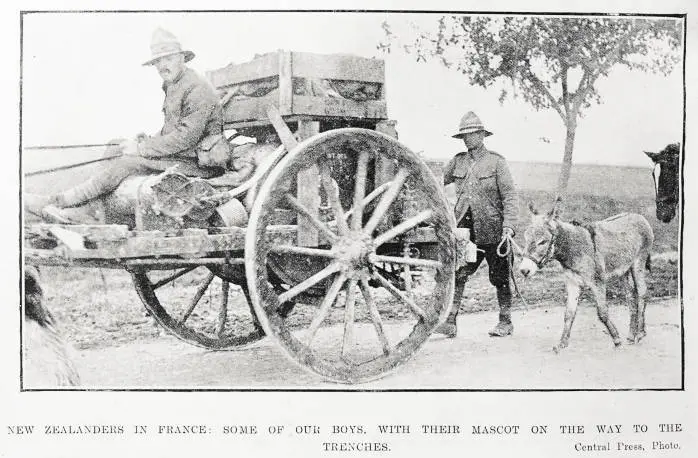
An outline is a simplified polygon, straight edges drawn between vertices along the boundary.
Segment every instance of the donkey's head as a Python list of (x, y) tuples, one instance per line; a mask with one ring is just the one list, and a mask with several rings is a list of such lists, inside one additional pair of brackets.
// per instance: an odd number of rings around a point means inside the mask
[(669, 145), (658, 153), (644, 152), (654, 162), (653, 177), (655, 186), (656, 198), (656, 215), (659, 220), (665, 223), (671, 222), (675, 215), (679, 200), (679, 143)]
[(561, 210), (561, 200), (559, 197), (555, 202), (552, 209), (546, 213), (539, 213), (532, 203), (529, 203), (529, 209), (531, 213), (531, 222), (524, 232), (525, 246), (522, 260), (519, 266), (519, 270), (521, 274), (527, 277), (533, 275), (548, 262), (553, 259), (555, 251), (555, 241), (559, 227), (558, 220)]

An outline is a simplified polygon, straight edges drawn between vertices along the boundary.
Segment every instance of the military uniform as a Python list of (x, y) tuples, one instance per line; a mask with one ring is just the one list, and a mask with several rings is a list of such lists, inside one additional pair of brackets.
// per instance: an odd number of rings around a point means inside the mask
[[(184, 67), (176, 78), (163, 84), (162, 88), (165, 93), (163, 107), (164, 123), (159, 133), (151, 137), (142, 136), (137, 142), (137, 154), (126, 154), (110, 161), (87, 181), (49, 198), (47, 203), (53, 204), (42, 209), (41, 213), (49, 218), (64, 222), (74, 222), (64, 208), (82, 205), (115, 190), (123, 180), (130, 176), (145, 175), (161, 172), (176, 165), (177, 172), (194, 177), (210, 178), (222, 175), (226, 170), (222, 167), (200, 167), (198, 162), (196, 149), (199, 143), (212, 136), (221, 136), (223, 125), (222, 107), (212, 86), (192, 69)], [(173, 34), (158, 28), (154, 33), (151, 48), (154, 56), (143, 65), (150, 65), (159, 59), (174, 54), (184, 54), (185, 63), (195, 57), (191, 51), (183, 50)], [(112, 147), (106, 155), (122, 154), (123, 147)], [(43, 199), (36, 199), (39, 205)]]
[[(436, 330), (453, 338), (456, 334), (456, 319), (467, 278), (477, 270), (483, 259), (487, 260), (490, 282), (497, 290), (497, 296), (500, 309), (498, 326), (489, 334), (495, 336), (509, 335), (514, 330), (511, 321), (511, 310), (510, 265), (507, 258), (498, 255), (497, 248), (506, 229), (513, 235), (518, 213), (518, 199), (513, 180), (504, 157), (487, 149), (481, 142), (477, 147), (458, 153), (447, 165), (444, 172), (444, 185), (455, 184), (457, 197), (454, 212), (458, 227), (470, 229), (470, 240), (478, 246), (476, 261), (468, 264), (457, 271), (453, 308), (445, 324)], [(492, 133), (485, 130), (479, 118), (470, 111), (461, 120), (460, 131), (454, 138), (460, 138), (468, 134), (483, 132), (486, 137)]]

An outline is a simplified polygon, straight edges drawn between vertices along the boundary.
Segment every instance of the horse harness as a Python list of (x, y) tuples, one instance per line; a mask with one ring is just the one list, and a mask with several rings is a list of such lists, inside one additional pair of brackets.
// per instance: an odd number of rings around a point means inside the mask
[(542, 258), (538, 260), (534, 258), (534, 257), (527, 253), (523, 253), (523, 257), (528, 259), (535, 263), (538, 269), (542, 269), (542, 267), (552, 260), (553, 256), (554, 256), (555, 244), (557, 237), (557, 232), (551, 232), (552, 235), (546, 251)]

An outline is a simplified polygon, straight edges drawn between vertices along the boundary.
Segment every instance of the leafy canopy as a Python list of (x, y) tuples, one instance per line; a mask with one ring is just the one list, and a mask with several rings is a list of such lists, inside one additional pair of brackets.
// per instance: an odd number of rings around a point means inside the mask
[[(439, 19), (435, 30), (416, 30), (416, 39), (402, 44), (404, 50), (415, 55), (418, 62), (436, 59), (449, 68), (454, 68), (468, 77), (471, 84), (487, 88), (496, 84), (500, 86), (500, 103), (510, 95), (520, 96), (537, 110), (554, 108), (565, 123), (575, 122), (582, 109), (601, 101), (594, 85), (598, 78), (604, 76), (617, 64), (631, 69), (669, 74), (678, 61), (682, 38), (681, 21), (673, 19), (655, 19), (627, 17), (537, 17), (513, 16), (444, 16)], [(400, 40), (393, 32), (389, 23), (383, 22), (386, 40), (377, 46), (387, 52)]]

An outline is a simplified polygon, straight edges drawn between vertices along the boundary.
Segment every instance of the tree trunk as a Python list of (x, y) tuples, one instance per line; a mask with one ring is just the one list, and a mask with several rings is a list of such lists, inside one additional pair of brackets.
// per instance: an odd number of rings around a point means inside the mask
[(565, 147), (562, 165), (557, 186), (556, 193), (558, 197), (564, 197), (566, 193), (571, 171), (575, 136), (576, 130), (576, 113), (570, 113), (569, 119), (566, 123), (566, 136)]

